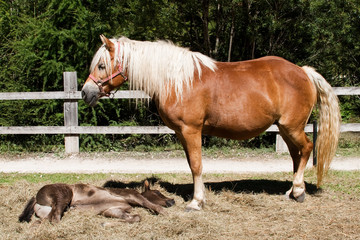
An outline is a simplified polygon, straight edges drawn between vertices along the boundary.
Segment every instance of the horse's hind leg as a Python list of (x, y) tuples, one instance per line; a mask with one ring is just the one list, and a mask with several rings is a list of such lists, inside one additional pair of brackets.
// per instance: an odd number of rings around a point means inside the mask
[[(293, 185), (291, 189), (286, 193), (291, 197), (295, 199), (299, 202), (303, 202), (305, 198), (305, 193), (304, 172), (313, 147), (312, 142), (308, 138), (303, 130), (303, 127), (300, 127), (296, 130), (279, 125), (280, 133), (287, 145), (289, 149), (290, 154), (293, 160), (293, 168), (294, 176)], [(287, 129), (292, 129), (291, 131)]]
[(61, 219), (64, 214), (65, 211), (68, 206), (68, 203), (66, 202), (61, 201), (53, 204), (52, 207), (51, 211), (48, 216), (49, 221), (53, 223), (59, 223)]

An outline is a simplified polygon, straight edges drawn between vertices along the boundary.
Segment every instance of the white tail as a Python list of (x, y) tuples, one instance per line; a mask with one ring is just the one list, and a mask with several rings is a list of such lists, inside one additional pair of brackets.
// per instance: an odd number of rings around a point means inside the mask
[(316, 142), (317, 156), (317, 186), (320, 186), (323, 178), (329, 170), (330, 164), (335, 154), (337, 148), (340, 131), (340, 123), (341, 119), (340, 114), (338, 99), (332, 88), (323, 76), (322, 76), (312, 68), (304, 65), (303, 69), (306, 73), (315, 86), (317, 91), (317, 98), (319, 109), (319, 131), (318, 137)]

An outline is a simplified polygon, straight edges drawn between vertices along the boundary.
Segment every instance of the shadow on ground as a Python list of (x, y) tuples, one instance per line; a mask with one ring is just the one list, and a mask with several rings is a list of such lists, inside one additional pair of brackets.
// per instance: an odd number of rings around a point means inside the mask
[[(283, 195), (292, 187), (292, 182), (288, 181), (268, 180), (239, 180), (237, 181), (209, 182), (205, 182), (205, 187), (210, 190), (217, 194), (223, 191), (231, 191), (237, 193), (247, 193), (251, 194), (262, 193), (266, 193), (272, 195)], [(186, 201), (191, 200), (193, 192), (193, 184), (174, 184), (167, 182), (162, 181), (157, 178), (153, 177), (151, 178), (147, 178), (151, 185), (157, 183), (164, 189), (168, 192), (175, 194), (181, 197)], [(143, 181), (126, 183), (114, 181), (109, 181), (104, 184), (104, 188), (138, 188), (143, 186)], [(306, 193), (312, 195), (317, 193), (322, 189), (317, 189), (316, 185), (305, 182), (306, 188)]]

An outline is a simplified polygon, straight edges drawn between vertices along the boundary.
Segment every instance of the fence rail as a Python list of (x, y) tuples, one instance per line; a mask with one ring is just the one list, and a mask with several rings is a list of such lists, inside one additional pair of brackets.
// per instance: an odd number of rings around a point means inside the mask
[[(67, 92), (63, 91), (36, 92), (0, 92), (0, 100), (54, 100), (58, 99), (67, 100), (81, 100), (81, 92), (76, 90), (76, 91)], [(144, 92), (140, 91), (117, 91), (112, 98), (119, 99), (128, 99), (145, 98), (149, 98)], [(360, 95), (360, 87), (333, 87), (334, 92), (338, 95)], [(105, 96), (101, 99), (109, 98)]]
[[(169, 128), (165, 126), (8, 126), (10, 127), (4, 126), (6, 127), (0, 127), (0, 134), (174, 134), (175, 132)], [(343, 132), (360, 132), (360, 123), (348, 123), (346, 124), (342, 124), (340, 131)], [(277, 125), (271, 125), (265, 132), (272, 132), (276, 133), (279, 132)], [(313, 133), (313, 124), (307, 124), (305, 128), (305, 132), (309, 133)]]
[[(44, 100), (57, 99), (64, 100), (64, 126), (0, 126), (0, 134), (65, 134), (65, 153), (74, 153), (79, 152), (79, 135), (82, 134), (174, 134), (174, 131), (165, 126), (78, 126), (78, 100), (81, 100), (81, 92), (77, 90), (77, 76), (76, 72), (64, 72), (63, 76), (64, 80), (64, 91), (40, 92), (0, 92), (0, 100)], [(139, 91), (119, 91), (112, 97), (118, 99), (150, 98), (143, 92)], [(333, 87), (334, 90), (337, 95), (360, 95), (360, 87)], [(341, 124), (341, 132), (360, 132), (360, 124), (358, 123)], [(277, 125), (273, 125), (265, 131), (268, 132), (279, 132)], [(305, 128), (305, 132), (313, 133), (313, 124), (308, 124)]]
[[(62, 91), (50, 91), (48, 92), (0, 92), (0, 100), (54, 100), (58, 99), (69, 100), (81, 100), (81, 92), (79, 91), (68, 92)], [(144, 92), (140, 91), (120, 91), (116, 92), (113, 98), (122, 99), (148, 98), (149, 98)], [(105, 96), (103, 99), (109, 98)]]

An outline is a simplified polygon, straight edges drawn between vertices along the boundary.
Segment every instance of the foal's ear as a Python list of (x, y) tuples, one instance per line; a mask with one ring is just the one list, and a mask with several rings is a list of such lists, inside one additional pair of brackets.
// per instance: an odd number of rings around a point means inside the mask
[(144, 187), (143, 185), (144, 189), (145, 192), (150, 190), (150, 188), (148, 180), (146, 180), (144, 182)]
[(104, 45), (105, 43), (105, 48), (112, 54), (114, 53), (115, 47), (114, 49), (114, 44), (107, 38), (103, 35), (100, 35), (100, 38), (103, 43)]

